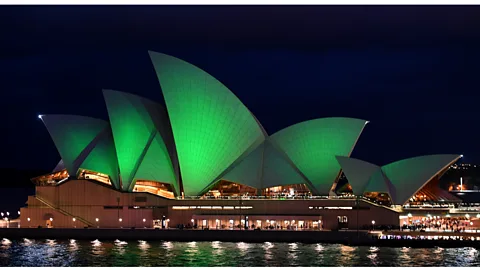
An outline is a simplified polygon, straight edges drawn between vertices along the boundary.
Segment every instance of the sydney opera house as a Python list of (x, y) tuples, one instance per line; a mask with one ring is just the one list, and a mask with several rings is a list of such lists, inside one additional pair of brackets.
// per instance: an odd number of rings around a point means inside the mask
[(21, 209), (21, 227), (29, 227), (170, 228), (182, 226), (187, 227), (218, 229), (248, 228), (275, 229), (318, 229), (367, 228), (373, 226), (398, 226), (408, 213), (423, 211), (425, 202), (434, 202), (443, 216), (449, 204), (453, 204), (459, 199), (438, 188), (438, 178), (462, 156), (449, 154), (415, 157), (380, 166), (349, 157), (368, 121), (350, 118), (323, 118), (310, 120), (287, 127), (273, 134), (267, 134), (258, 120), (226, 86), (204, 71), (182, 60), (164, 54), (149, 52), (160, 84), (166, 106), (132, 94), (110, 90), (103, 90), (109, 121), (74, 115), (40, 115), (62, 159), (52, 173), (32, 179), (36, 186), (36, 194), (28, 198), (27, 205)]

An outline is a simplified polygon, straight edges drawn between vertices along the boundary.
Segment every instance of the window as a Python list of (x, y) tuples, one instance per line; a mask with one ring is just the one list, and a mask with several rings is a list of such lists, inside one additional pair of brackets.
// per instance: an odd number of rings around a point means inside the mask
[(341, 223), (348, 223), (348, 219), (347, 216), (337, 216), (338, 222)]

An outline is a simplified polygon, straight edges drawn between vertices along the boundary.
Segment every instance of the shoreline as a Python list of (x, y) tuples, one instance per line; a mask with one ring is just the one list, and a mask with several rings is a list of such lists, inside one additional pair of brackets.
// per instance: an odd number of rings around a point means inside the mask
[(252, 243), (275, 242), (301, 243), (310, 244), (318, 243), (325, 244), (340, 244), (352, 246), (404, 247), (421, 248), (426, 248), (441, 247), (450, 248), (471, 247), (480, 248), (480, 241), (469, 240), (397, 239), (380, 239), (373, 234), (367, 231), (283, 231), (223, 230), (201, 230), (153, 229), (117, 229), (95, 228), (84, 229), (62, 228), (41, 229), (35, 228), (0, 228), (0, 238), (15, 239), (64, 239), (87, 240), (91, 241), (98, 240), (117, 240), (130, 241), (134, 240), (155, 241), (165, 241), (188, 242), (192, 241), (205, 242), (217, 241), (228, 242), (241, 242)]

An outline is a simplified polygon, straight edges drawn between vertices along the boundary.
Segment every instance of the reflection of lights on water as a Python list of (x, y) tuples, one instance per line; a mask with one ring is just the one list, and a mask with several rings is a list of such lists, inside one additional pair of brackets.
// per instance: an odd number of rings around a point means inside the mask
[(24, 245), (29, 246), (32, 244), (32, 241), (26, 238), (22, 239), (24, 240)]
[(377, 263), (377, 258), (378, 254), (376, 252), (380, 249), (377, 247), (371, 247), (370, 246), (369, 251), (372, 253), (367, 256), (371, 261), (372, 264), (376, 265)]
[(315, 248), (318, 252), (320, 252), (324, 250), (324, 248), (321, 244), (317, 244)]
[(92, 253), (96, 255), (102, 255), (104, 251), (104, 248), (102, 246), (102, 242), (101, 242), (97, 239), (93, 241), (91, 241), (92, 245)]
[(147, 251), (150, 247), (150, 246), (147, 242), (143, 240), (139, 240), (138, 243), (139, 241), (139, 248), (144, 251)]
[(348, 246), (342, 246), (341, 248), (341, 252), (343, 253), (347, 253), (351, 252), (355, 250), (355, 248)]
[(75, 251), (78, 250), (78, 247), (77, 243), (75, 239), (70, 239), (70, 242), (69, 247), (71, 251)]
[(120, 246), (129, 244), (127, 242), (123, 241), (117, 239), (117, 240), (114, 241), (115, 245)]
[(445, 250), (443, 248), (439, 247), (437, 247), (434, 252), (434, 253), (438, 254), (443, 252)]
[(288, 255), (291, 259), (295, 260), (297, 257), (296, 252), (294, 251), (296, 251), (298, 247), (297, 243), (290, 243), (289, 245), (289, 249), (290, 251)]
[(164, 242), (163, 245), (167, 250), (169, 250), (173, 249), (173, 245), (172, 242)]
[(275, 245), (269, 242), (265, 242), (263, 246), (265, 251), (265, 259), (268, 260), (272, 260), (272, 255), (271, 250), (274, 246)]
[(212, 247), (214, 250), (213, 249), (213, 254), (218, 255), (222, 254), (223, 250), (220, 244), (222, 243), (219, 241), (215, 241), (211, 243)]
[(273, 247), (274, 245), (270, 242), (265, 242), (264, 247), (267, 249), (269, 249)]
[(2, 245), (10, 245), (11, 243), (12, 242), (8, 239), (4, 238), (2, 240)]
[(115, 247), (118, 253), (118, 254), (123, 255), (125, 253), (125, 249), (124, 246), (128, 244), (127, 242), (116, 239), (114, 242)]
[(92, 245), (92, 246), (97, 247), (101, 246), (102, 243), (97, 239), (93, 241), (91, 241)]
[(470, 248), (469, 252), (468, 253), (469, 257), (471, 257), (471, 259), (475, 259), (477, 256), (478, 250), (474, 248)]
[(212, 248), (217, 249), (221, 248), (220, 243), (220, 241), (215, 241), (213, 242), (212, 243)]
[(408, 252), (410, 249), (411, 248), (405, 247), (404, 247), (400, 250), (403, 252)]
[(184, 251), (186, 252), (188, 256), (197, 256), (198, 254), (198, 250), (197, 243), (194, 241), (190, 242), (187, 243), (188, 248)]
[(245, 251), (249, 249), (250, 245), (248, 243), (240, 242), (238, 243), (237, 244), (237, 248), (238, 248), (243, 251)]

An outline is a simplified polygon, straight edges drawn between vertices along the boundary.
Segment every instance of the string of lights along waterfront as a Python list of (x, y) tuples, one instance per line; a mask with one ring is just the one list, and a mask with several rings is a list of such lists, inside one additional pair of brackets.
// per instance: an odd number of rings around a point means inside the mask
[(0, 251), (0, 266), (153, 266), (222, 266), (226, 267), (243, 266), (388, 266), (400, 267), (405, 266), (480, 266), (479, 250), (472, 248), (428, 248), (422, 249), (404, 248), (352, 247), (343, 245), (331, 244), (271, 243), (272, 242), (258, 243), (207, 242), (169, 242), (131, 241), (127, 242), (119, 240), (112, 241), (44, 240), (36, 240), (30, 239), (16, 240), (2, 239)]

